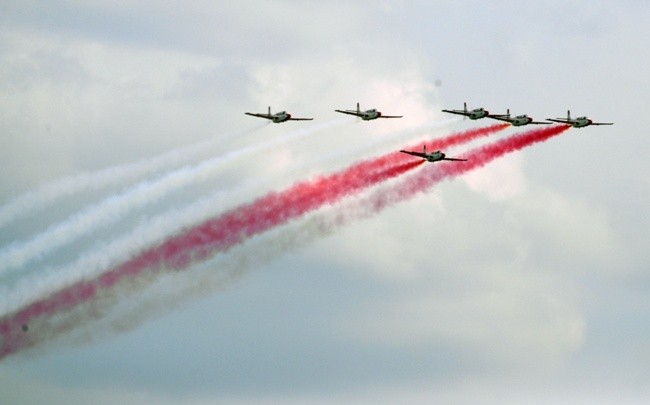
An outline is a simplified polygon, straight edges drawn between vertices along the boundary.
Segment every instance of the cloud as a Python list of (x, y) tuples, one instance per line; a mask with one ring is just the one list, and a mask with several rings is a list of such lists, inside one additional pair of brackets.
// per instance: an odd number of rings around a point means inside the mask
[[(399, 128), (440, 119), (441, 98), (453, 108), (465, 101), (496, 111), (507, 108), (541, 118), (563, 114), (566, 110), (617, 123), (610, 129), (586, 129), (492, 165), (459, 181), (443, 183), (429, 194), (344, 229), (340, 233), (262, 265), (225, 294), (209, 295), (120, 338), (5, 364), (3, 368), (26, 370), (7, 384), (18, 397), (49, 393), (48, 400), (117, 400), (108, 392), (85, 389), (98, 381), (125, 395), (121, 400), (166, 401), (165, 390), (173, 387), (195, 401), (322, 402), (332, 398), (360, 402), (444, 399), (438, 402), (542, 398), (593, 398), (594, 387), (608, 387), (611, 364), (617, 364), (617, 375), (641, 379), (645, 355), (620, 360), (620, 341), (642, 342), (647, 261), (647, 160), (638, 156), (648, 143), (638, 112), (646, 109), (645, 31), (648, 9), (642, 2), (624, 2), (615, 11), (605, 2), (591, 3), (589, 11), (548, 0), (523, 10), (511, 1), (488, 7), (470, 3), (312, 3), (304, 2), (159, 5), (155, 2), (112, 4), (65, 2), (54, 5), (25, 2), (2, 6), (0, 45), (0, 119), (1, 201), (61, 176), (130, 162), (222, 134), (250, 122), (242, 112), (270, 106), (326, 120), (336, 117), (333, 108), (351, 108), (357, 103), (406, 116), (402, 121), (376, 125), (351, 121), (349, 126), (264, 153), (221, 178), (130, 219), (135, 225), (171, 208), (180, 208), (214, 190), (337, 150), (362, 146)], [(83, 195), (54, 207), (49, 213), (2, 230), (2, 244), (36, 232), (102, 195)], [(280, 135), (288, 128), (278, 125), (206, 152), (216, 154)], [(342, 159), (280, 176), (259, 188), (259, 193), (297, 178), (350, 163)], [(122, 223), (111, 231), (88, 239), (97, 246), (132, 228)], [(633, 396), (641, 390), (616, 380), (612, 386)], [(64, 263), (79, 253), (71, 249), (54, 259)], [(502, 366), (512, 374), (486, 377)], [(84, 372), (74, 376), (75, 364), (84, 364)], [(577, 381), (576, 393), (561, 390)], [(511, 397), (512, 381), (523, 381)], [(40, 384), (31, 375), (47, 375)], [(150, 343), (164, 343), (165, 351)]]
[[(319, 245), (318, 259), (339, 262), (334, 266), (363, 274), (381, 285), (382, 298), (362, 300), (340, 320), (346, 335), (355, 340), (383, 345), (387, 351), (398, 347), (447, 346), (452, 350), (472, 353), (478, 359), (500, 362), (511, 367), (556, 367), (583, 345), (588, 321), (576, 302), (576, 293), (570, 285), (564, 285), (568, 278), (579, 273), (580, 269), (540, 267), (536, 252), (551, 249), (550, 255), (556, 255), (563, 243), (539, 246), (524, 236), (517, 227), (534, 217), (526, 213), (515, 221), (509, 221), (502, 216), (520, 205), (516, 199), (498, 203), (499, 207), (458, 188), (444, 185), (436, 188), (432, 196), (423, 196), (398, 208), (384, 212), (382, 216), (343, 230), (341, 236)], [(583, 234), (592, 230), (578, 227), (573, 232)], [(339, 260), (332, 258), (331, 252), (339, 252)], [(571, 273), (557, 277), (558, 271)], [(418, 215), (405, 215), (411, 211)]]
[(499, 160), (482, 170), (469, 173), (461, 178), (474, 190), (486, 195), (493, 201), (498, 201), (512, 198), (522, 193), (525, 188), (525, 182), (521, 167), (523, 160), (522, 155), (513, 155), (505, 159)]

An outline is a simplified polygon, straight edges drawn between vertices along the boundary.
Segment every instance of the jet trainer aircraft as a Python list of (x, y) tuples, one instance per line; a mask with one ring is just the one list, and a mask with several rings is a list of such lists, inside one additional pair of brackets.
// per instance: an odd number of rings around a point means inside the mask
[(541, 122), (533, 121), (533, 119), (525, 114), (512, 117), (510, 115), (510, 110), (508, 109), (505, 115), (498, 114), (494, 115), (488, 115), (488, 117), (494, 119), (503, 121), (508, 122), (513, 126), (522, 126), (530, 124), (534, 124), (545, 125), (552, 124), (549, 122)]
[(561, 118), (554, 118), (556, 119), (547, 118), (548, 121), (570, 125), (576, 128), (580, 128), (585, 127), (591, 125), (613, 125), (613, 123), (604, 123), (594, 122), (590, 119), (585, 116), (572, 119), (570, 115), (570, 110), (567, 110), (567, 119)]
[(247, 112), (244, 114), (256, 117), (264, 118), (272, 121), (275, 123), (279, 123), (291, 120), (302, 121), (313, 120), (313, 118), (293, 118), (291, 114), (290, 114), (285, 111), (278, 112), (274, 114), (271, 114), (271, 108), (269, 105), (267, 114), (261, 113), (253, 113)]
[(380, 112), (375, 109), (369, 109), (361, 112), (359, 103), (357, 103), (357, 110), (334, 110), (337, 112), (345, 114), (357, 116), (358, 117), (365, 121), (372, 120), (379, 118), (401, 118), (404, 116), (392, 116), (384, 115)]
[(483, 108), (478, 108), (471, 110), (471, 111), (467, 109), (467, 104), (465, 101), (463, 110), (446, 110), (444, 109), (441, 111), (453, 114), (462, 115), (471, 119), (471, 120), (475, 120), (487, 117), (489, 116), (489, 112)]
[(419, 152), (400, 150), (400, 152), (422, 158), (430, 162), (435, 162), (444, 160), (453, 161), (467, 161), (467, 159), (447, 158), (445, 153), (444, 153), (439, 150), (431, 153), (427, 153), (426, 149), (426, 145), (423, 146), (423, 152)]

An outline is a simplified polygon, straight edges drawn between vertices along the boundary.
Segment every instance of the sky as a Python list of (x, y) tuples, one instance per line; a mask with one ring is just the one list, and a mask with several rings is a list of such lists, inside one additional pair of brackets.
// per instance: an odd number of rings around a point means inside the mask
[[(45, 247), (0, 268), (0, 317), (67, 276), (68, 282), (98, 266), (169, 235), (273, 191), (421, 141), (495, 123), (457, 119), (439, 110), (467, 106), (544, 118), (583, 115), (615, 125), (569, 130), (547, 141), (497, 159), (485, 167), (439, 183), (424, 193), (318, 234), (308, 230), (335, 214), (353, 211), (363, 197), (386, 191), (396, 179), (260, 234), (223, 253), (130, 286), (98, 303), (94, 315), (35, 347), (0, 359), (0, 403), (215, 403), (565, 403), (646, 403), (650, 398), (650, 272), (650, 184), (649, 141), (642, 111), (649, 110), (650, 5), (642, 1), (443, 2), (439, 1), (308, 2), (304, 1), (174, 2), (8, 1), (0, 7), (0, 211), (30, 193), (9, 221), (0, 216), (0, 256), (51, 231)], [(362, 122), (333, 111), (355, 108), (356, 103), (405, 118)], [(267, 106), (315, 121), (272, 124), (243, 114), (266, 111)], [(528, 130), (508, 128), (489, 138), (446, 150), (452, 157), (482, 144)], [(147, 198), (129, 198), (160, 179), (167, 181)], [(433, 163), (413, 171), (437, 170)]]

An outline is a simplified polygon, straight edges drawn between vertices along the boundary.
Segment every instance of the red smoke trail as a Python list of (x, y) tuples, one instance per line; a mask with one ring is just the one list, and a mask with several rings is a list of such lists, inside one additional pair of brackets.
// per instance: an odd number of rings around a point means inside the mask
[(428, 142), (422, 142), (418, 144), (408, 147), (406, 149), (421, 150), (423, 146), (428, 144), (428, 150), (434, 151), (432, 150), (444, 149), (450, 147), (467, 143), (483, 136), (487, 136), (493, 133), (509, 127), (510, 123), (499, 123), (501, 124), (496, 124), (487, 128), (482, 128), (483, 130), (488, 129), (491, 131), (470, 130), (460, 134), (455, 134)]
[[(149, 249), (123, 264), (108, 270), (94, 279), (81, 281), (53, 293), (47, 297), (27, 305), (13, 313), (0, 318), (0, 334), (2, 341), (0, 348), (0, 359), (21, 349), (32, 346), (44, 338), (30, 326), (39, 320), (47, 321), (58, 314), (62, 314), (112, 291), (120, 285), (146, 273), (150, 274), (166, 270), (181, 270), (196, 260), (200, 260), (228, 249), (255, 235), (287, 222), (326, 204), (331, 204), (350, 194), (403, 174), (422, 164), (423, 160), (411, 161), (408, 156), (397, 152), (356, 164), (340, 172), (298, 183), (281, 192), (272, 192), (250, 203), (234, 209), (224, 214), (170, 238), (160, 245)], [(507, 125), (500, 124), (471, 130), (432, 142), (433, 148), (441, 148), (469, 141), (504, 129)]]
[[(501, 123), (488, 127), (469, 130), (464, 132), (426, 142), (422, 142), (407, 147), (404, 149), (420, 151), (426, 144), (428, 150), (433, 151), (450, 147), (466, 143), (502, 130), (510, 126), (508, 123)], [(369, 161), (361, 163), (361, 165), (367, 164), (367, 168), (374, 167), (385, 167), (396, 163), (410, 160), (411, 158), (399, 152), (393, 152)], [(364, 170), (363, 166), (361, 169)]]
[[(566, 131), (571, 126), (561, 125), (555, 125), (532, 130), (497, 141), (493, 143), (481, 146), (459, 156), (469, 160), (465, 162), (441, 162), (432, 170), (423, 170), (401, 181), (388, 190), (380, 190), (363, 199), (356, 207), (363, 212), (360, 216), (366, 216), (379, 212), (392, 204), (406, 200), (418, 194), (426, 191), (433, 186), (446, 178), (458, 176), (485, 165), (498, 158), (508, 153), (516, 151), (537, 143), (545, 141)], [(341, 226), (360, 215), (342, 215), (335, 218), (336, 225)]]

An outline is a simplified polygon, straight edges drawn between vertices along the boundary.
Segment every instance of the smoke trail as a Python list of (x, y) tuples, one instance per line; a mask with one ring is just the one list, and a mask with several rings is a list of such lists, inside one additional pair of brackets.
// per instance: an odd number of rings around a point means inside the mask
[[(104, 273), (95, 279), (81, 281), (46, 298), (29, 305), (0, 321), (0, 334), (3, 338), (0, 353), (1, 358), (21, 348), (33, 345), (38, 334), (23, 332), (39, 318), (45, 326), (56, 316), (69, 311), (78, 311), (81, 304), (111, 295), (122, 284), (130, 280), (138, 281), (139, 276), (151, 277), (163, 270), (179, 270), (186, 267), (194, 260), (203, 260), (218, 251), (224, 251), (251, 236), (283, 223), (323, 204), (332, 202), (348, 193), (397, 176), (421, 165), (423, 161), (405, 163), (373, 172), (368, 176), (360, 176), (356, 169), (329, 177), (322, 177), (314, 181), (299, 183), (282, 193), (272, 193), (249, 204), (229, 212), (168, 240), (159, 246), (150, 249), (123, 264)], [(59, 333), (63, 331), (60, 323), (53, 327)], [(46, 327), (50, 335), (53, 330)]]
[[(227, 257), (213, 266), (218, 266), (220, 272), (227, 272), (218, 275), (209, 274), (197, 280), (188, 279), (174, 283), (177, 290), (163, 301), (149, 302), (146, 309), (150, 314), (159, 312), (170, 306), (170, 302), (178, 303), (189, 299), (197, 294), (206, 294), (213, 290), (222, 287), (224, 283), (239, 276), (245, 270), (259, 266), (288, 251), (309, 245), (316, 240), (334, 233), (342, 227), (352, 222), (372, 217), (398, 202), (402, 202), (428, 190), (446, 178), (458, 176), (483, 166), (507, 154), (549, 139), (562, 133), (571, 127), (559, 125), (540, 129), (536, 129), (471, 150), (463, 155), (469, 162), (441, 162), (399, 180), (395, 183), (374, 190), (369, 194), (338, 205), (328, 210), (315, 213), (300, 223), (266, 236), (263, 240), (256, 240), (253, 246), (247, 245), (233, 256)], [(133, 324), (144, 319), (148, 314), (137, 314), (127, 321)]]
[[(455, 133), (448, 136), (431, 141), (428, 146), (430, 150), (442, 149), (470, 142), (479, 138), (488, 136), (494, 133), (509, 127), (509, 124), (496, 124), (488, 128), (492, 128), (488, 132), (470, 130), (460, 133)], [(355, 154), (359, 154), (365, 151), (384, 144), (392, 144), (393, 141), (398, 141), (409, 136), (422, 134), (426, 130), (445, 126), (453, 123), (462, 121), (462, 119), (456, 118), (452, 118), (447, 120), (439, 122), (434, 125), (426, 125), (419, 127), (400, 131), (390, 136), (384, 136), (374, 141), (366, 142), (350, 153)], [(426, 142), (423, 141), (406, 148), (411, 148), (421, 150)], [(328, 159), (336, 157), (339, 153), (335, 152), (329, 155)]]
[(20, 267), (48, 252), (67, 244), (95, 228), (116, 222), (130, 211), (156, 201), (172, 191), (204, 180), (220, 172), (230, 164), (242, 158), (261, 151), (344, 123), (342, 118), (305, 128), (263, 143), (233, 151), (224, 155), (211, 158), (196, 166), (187, 166), (152, 181), (140, 183), (121, 194), (109, 198), (99, 204), (91, 206), (69, 218), (62, 223), (54, 225), (44, 232), (24, 243), (15, 243), (0, 253), (0, 274), (9, 270)]
[(431, 170), (423, 170), (402, 179), (396, 183), (373, 191), (367, 195), (329, 212), (314, 216), (303, 222), (298, 230), (294, 231), (295, 235), (288, 235), (292, 240), (282, 245), (291, 247), (293, 243), (308, 243), (315, 238), (329, 235), (341, 227), (351, 222), (371, 217), (396, 203), (405, 201), (427, 191), (432, 187), (447, 178), (456, 177), (481, 167), (507, 154), (546, 140), (559, 135), (566, 131), (571, 126), (561, 125), (554, 126), (531, 130), (493, 143), (478, 147), (462, 155), (468, 162), (440, 162)]
[(436, 173), (429, 174), (425, 172), (412, 176), (404, 181), (400, 186), (395, 188), (395, 195), (374, 198), (372, 204), (375, 209), (381, 209), (385, 206), (423, 192), (443, 179), (449, 177), (457, 176), (484, 166), (495, 159), (504, 155), (534, 144), (545, 141), (566, 131), (571, 126), (559, 125), (555, 125), (548, 127), (531, 130), (519, 135), (510, 137), (496, 142), (479, 147), (467, 154), (459, 155), (469, 160), (465, 162), (442, 162), (438, 167)]
[[(395, 183), (373, 190), (369, 194), (336, 206), (329, 210), (317, 213), (290, 229), (266, 239), (254, 249), (256, 255), (238, 259), (244, 266), (259, 265), (291, 249), (310, 244), (316, 239), (331, 234), (340, 228), (352, 222), (375, 216), (385, 209), (397, 203), (405, 201), (427, 191), (432, 187), (447, 178), (459, 176), (473, 170), (483, 167), (489, 163), (507, 154), (547, 140), (566, 131), (571, 126), (555, 125), (539, 129), (535, 129), (475, 148), (463, 154), (468, 162), (440, 162), (429, 168), (425, 168), (416, 173), (400, 179)], [(433, 144), (433, 148), (442, 147), (445, 141)]]
[[(225, 155), (208, 160), (197, 166), (186, 166), (155, 180), (141, 183), (118, 195), (109, 198), (97, 205), (91, 206), (71, 217), (65, 222), (54, 225), (29, 241), (21, 243), (17, 242), (0, 252), (0, 275), (9, 270), (23, 266), (32, 260), (39, 258), (44, 254), (68, 243), (99, 226), (104, 226), (117, 221), (132, 210), (157, 201), (173, 190), (200, 181), (222, 169), (228, 164), (242, 157), (293, 139), (304, 136), (345, 123), (344, 119), (340, 119), (300, 130), (268, 143), (235, 151)], [(434, 128), (444, 126), (459, 120), (451, 119), (405, 130), (363, 145), (364, 150)], [(470, 131), (462, 136), (452, 135), (438, 141), (439, 147), (445, 147), (467, 142), (479, 136), (489, 135)], [(323, 161), (331, 160), (343, 154), (340, 150), (325, 156), (320, 156), (316, 159)], [(362, 147), (358, 150), (350, 153), (361, 153)], [(497, 124), (505, 128), (508, 124)]]
[[(160, 245), (149, 249), (121, 265), (110, 269), (94, 279), (81, 281), (30, 304), (0, 319), (0, 334), (3, 338), (0, 358), (38, 342), (39, 333), (23, 334), (19, 329), (40, 320), (44, 328), (58, 314), (76, 310), (79, 306), (104, 294), (109, 294), (117, 287), (144, 274), (150, 276), (165, 270), (181, 270), (196, 260), (203, 260), (219, 251), (225, 251), (251, 237), (300, 216), (325, 204), (332, 204), (347, 195), (406, 172), (425, 162), (413, 161), (403, 163), (405, 155), (395, 153), (373, 160), (361, 162), (341, 172), (328, 176), (322, 176), (310, 181), (298, 183), (283, 192), (267, 194), (251, 203), (235, 209), (169, 239)], [(495, 132), (503, 128), (499, 125), (467, 131), (476, 135)]]
[[(218, 260), (210, 261), (210, 272), (205, 265), (198, 269), (192, 269), (194, 276), (181, 278), (171, 273), (172, 280), (167, 280), (167, 286), (173, 286), (173, 290), (158, 294), (138, 303), (138, 311), (126, 313), (116, 314), (109, 320), (93, 327), (106, 327), (121, 331), (132, 328), (154, 315), (175, 307), (195, 297), (205, 295), (224, 287), (231, 281), (239, 277), (247, 270), (263, 265), (274, 258), (287, 252), (311, 244), (316, 240), (331, 234), (349, 223), (377, 215), (384, 209), (395, 203), (407, 200), (420, 192), (424, 192), (445, 178), (445, 172), (448, 176), (457, 176), (483, 166), (504, 155), (535, 143), (544, 141), (565, 131), (568, 127), (558, 126), (546, 129), (530, 131), (484, 147), (476, 148), (463, 155), (477, 163), (460, 168), (460, 163), (444, 163), (452, 169), (439, 171), (440, 163), (399, 180), (395, 183), (373, 190), (371, 194), (342, 203), (327, 210), (317, 212), (298, 223), (266, 233), (263, 238), (257, 238), (243, 246), (238, 247), (228, 255), (220, 256)], [(412, 181), (417, 177), (427, 178), (426, 182)], [(409, 185), (419, 185), (419, 188), (410, 189)], [(405, 194), (400, 191), (409, 190)], [(90, 336), (85, 336), (87, 342)], [(212, 271), (215, 267), (219, 271)]]
[(228, 140), (249, 134), (265, 126), (261, 124), (255, 126), (193, 145), (173, 150), (163, 154), (140, 161), (109, 168), (89, 173), (85, 173), (61, 179), (42, 186), (35, 190), (17, 197), (0, 208), (0, 228), (21, 217), (40, 211), (59, 198), (85, 190), (93, 190), (146, 176), (164, 169), (192, 159), (219, 144)]
[[(12, 311), (32, 301), (72, 284), (82, 278), (95, 277), (99, 272), (127, 259), (137, 252), (155, 243), (159, 243), (167, 235), (173, 234), (183, 228), (206, 220), (222, 211), (224, 201), (231, 203), (254, 190), (258, 190), (272, 178), (277, 177), (278, 172), (271, 175), (250, 181), (234, 190), (226, 191), (221, 190), (213, 195), (193, 203), (181, 210), (173, 209), (139, 225), (128, 234), (108, 243), (103, 243), (101, 249), (94, 249), (78, 258), (72, 263), (56, 268), (39, 269), (37, 274), (30, 277), (23, 277), (13, 285), (5, 285), (0, 291), (0, 314)], [(437, 139), (431, 143), (431, 149), (442, 148), (473, 140), (477, 137), (489, 135), (486, 131), (466, 131)], [(346, 155), (356, 156), (360, 153), (359, 149), (349, 151), (340, 151), (327, 155), (317, 155), (302, 165), (291, 167), (294, 173), (304, 173), (307, 168)], [(445, 125), (450, 121), (445, 121), (399, 132), (392, 136), (382, 137), (369, 145), (375, 146), (434, 127)], [(496, 124), (495, 131), (508, 125)]]
[[(206, 220), (216, 214), (214, 210), (215, 205), (230, 198), (230, 193), (219, 191), (210, 196), (194, 202), (183, 209), (173, 209), (143, 222), (127, 234), (108, 243), (102, 243), (101, 249), (93, 249), (89, 252), (79, 257), (72, 263), (64, 266), (43, 269), (30, 277), (22, 277), (16, 284), (3, 286), (0, 290), (0, 313), (8, 313), (40, 297), (45, 296), (80, 280), (95, 276), (102, 271), (130, 258), (137, 252), (149, 246), (160, 243), (166, 236), (178, 232), (184, 228)], [(250, 186), (256, 186), (257, 182)]]

